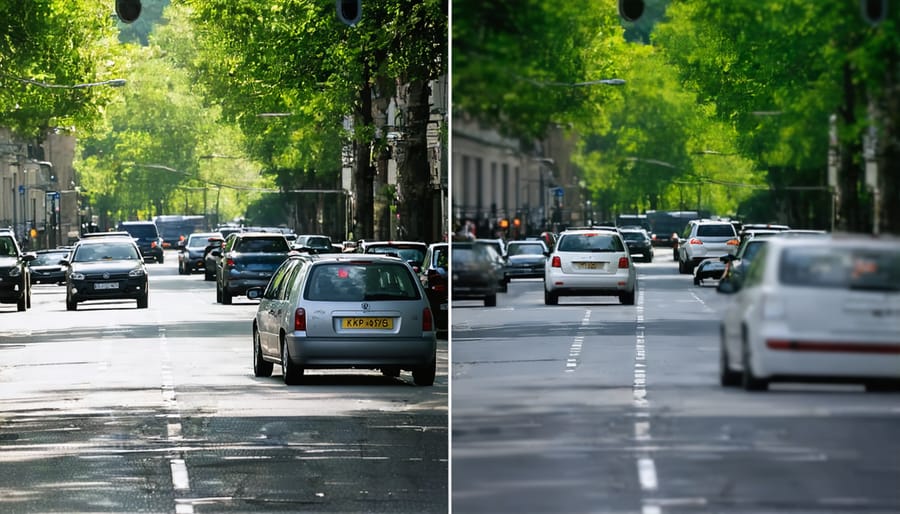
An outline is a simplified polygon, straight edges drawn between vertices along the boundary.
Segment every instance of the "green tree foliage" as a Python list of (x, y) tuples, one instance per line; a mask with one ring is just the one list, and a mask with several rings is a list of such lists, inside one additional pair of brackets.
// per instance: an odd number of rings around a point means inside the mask
[[(24, 138), (38, 136), (51, 127), (77, 127), (79, 131), (89, 129), (102, 115), (103, 106), (120, 93), (105, 87), (41, 87), (35, 83), (58, 86), (71, 86), (98, 82), (120, 77), (118, 47), (115, 43), (115, 26), (111, 18), (111, 6), (91, 0), (33, 0), (25, 1), (3, 0), (0, 4), (0, 125), (11, 127)], [(19, 79), (35, 81), (28, 84)]]
[[(699, 94), (701, 101), (715, 101), (720, 118), (733, 124), (738, 130), (740, 150), (767, 170), (772, 191), (764, 193), (759, 202), (775, 202), (778, 211), (796, 224), (825, 223), (830, 206), (830, 194), (825, 190), (828, 147), (828, 120), (832, 113), (838, 117), (840, 155), (841, 225), (850, 230), (868, 230), (862, 173), (861, 136), (869, 123), (866, 111), (871, 99), (873, 105), (883, 105), (892, 93), (889, 84), (896, 84), (898, 38), (896, 9), (890, 13), (891, 19), (874, 28), (861, 19), (858, 3), (841, 0), (808, 1), (804, 0), (686, 0), (672, 3), (667, 13), (669, 21), (658, 26), (653, 38), (677, 67), (685, 83)], [(898, 113), (885, 110), (886, 118), (874, 121), (880, 125), (893, 118), (895, 127)], [(881, 134), (886, 141), (897, 138), (889, 134)]]
[[(392, 93), (376, 86), (403, 80), (427, 80), (446, 67), (446, 60), (434, 57), (440, 50), (446, 51), (446, 15), (440, 24), (442, 5), (446, 13), (446, 4), (439, 1), (384, 0), (364, 2), (362, 21), (350, 28), (337, 21), (334, 3), (305, 0), (280, 0), (264, 3), (248, 0), (188, 0), (199, 35), (198, 78), (207, 86), (212, 97), (221, 98), (225, 115), (237, 121), (247, 135), (252, 154), (266, 164), (266, 170), (284, 190), (315, 187), (339, 187), (343, 145), (347, 142), (352, 146), (359, 237), (371, 236), (374, 188), (371, 160), (378, 133), (373, 120), (372, 98)], [(419, 175), (416, 180), (423, 180), (424, 161), (408, 168)], [(290, 113), (278, 118), (258, 116), (264, 113)], [(423, 204), (414, 195), (406, 200), (419, 207)], [(298, 213), (305, 206), (297, 204)]]
[(621, 40), (621, 28), (614, 5), (603, 8), (587, 8), (583, 2), (561, 2), (554, 0), (524, 0), (513, 2), (498, 0), (454, 0), (453, 5), (453, 110), (474, 117), (506, 134), (528, 139), (542, 136), (552, 122), (572, 122), (574, 117), (593, 115), (592, 106), (602, 102), (609, 88), (597, 87), (566, 87), (561, 85), (618, 77), (621, 70), (616, 59), (616, 39)]

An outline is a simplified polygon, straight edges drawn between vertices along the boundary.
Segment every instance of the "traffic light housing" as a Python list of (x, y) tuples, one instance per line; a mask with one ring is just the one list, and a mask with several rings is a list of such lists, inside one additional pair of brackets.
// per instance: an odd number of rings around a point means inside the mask
[(642, 15), (645, 8), (645, 4), (644, 0), (618, 0), (618, 10), (620, 17), (626, 21), (631, 22), (637, 21)]
[(137, 20), (141, 12), (142, 7), (141, 0), (116, 0), (115, 5), (115, 10), (117, 15), (123, 23), (131, 23)]
[(360, 21), (362, 12), (362, 0), (336, 0), (336, 5), (337, 15), (340, 21), (347, 25), (352, 26)]
[(864, 20), (873, 26), (878, 24), (886, 18), (888, 6), (887, 0), (861, 0), (861, 9)]

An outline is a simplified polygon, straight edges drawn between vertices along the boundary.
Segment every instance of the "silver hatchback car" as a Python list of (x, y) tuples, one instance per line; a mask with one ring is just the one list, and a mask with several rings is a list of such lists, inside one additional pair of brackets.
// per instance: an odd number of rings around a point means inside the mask
[(386, 256), (352, 254), (329, 256), (292, 256), (279, 267), (265, 288), (257, 287), (248, 290), (247, 297), (261, 300), (252, 326), (254, 376), (264, 377), (272, 375), (274, 363), (280, 363), (284, 382), (290, 385), (301, 383), (305, 369), (325, 369), (348, 368), (380, 369), (385, 376), (399, 377), (402, 370), (410, 370), (415, 384), (425, 386), (433, 385), (436, 369), (436, 336), (434, 318), (426, 294), (412, 268), (400, 258)]
[(557, 305), (559, 296), (583, 296), (604, 295), (617, 296), (622, 304), (634, 306), (636, 290), (638, 286), (635, 268), (632, 259), (620, 234), (614, 229), (589, 229), (585, 230), (567, 230), (561, 233), (554, 249), (545, 262), (544, 285), (545, 305)]

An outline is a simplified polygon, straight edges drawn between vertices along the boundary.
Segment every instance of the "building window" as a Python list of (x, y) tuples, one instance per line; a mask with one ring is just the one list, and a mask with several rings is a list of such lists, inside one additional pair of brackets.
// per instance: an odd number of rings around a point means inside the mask
[(483, 192), (484, 188), (483, 165), (483, 160), (480, 158), (475, 158), (475, 168), (476, 196), (476, 208), (479, 214), (483, 211), (484, 203)]

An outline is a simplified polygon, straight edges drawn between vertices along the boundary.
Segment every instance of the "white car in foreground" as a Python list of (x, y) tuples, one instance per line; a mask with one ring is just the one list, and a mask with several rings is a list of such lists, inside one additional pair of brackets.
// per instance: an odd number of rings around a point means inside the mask
[(637, 288), (636, 271), (631, 257), (622, 237), (616, 230), (594, 229), (582, 229), (562, 231), (553, 250), (545, 261), (544, 283), (545, 305), (557, 305), (559, 296), (587, 296), (604, 295), (617, 296), (622, 304), (631, 305), (635, 304), (635, 292)]
[(766, 390), (770, 382), (778, 381), (863, 383), (869, 391), (900, 390), (900, 240), (865, 237), (830, 238), (798, 238), (769, 238), (739, 282), (722, 281), (717, 290), (733, 295), (724, 316), (721, 329), (720, 381), (723, 386), (742, 386), (748, 390)]

